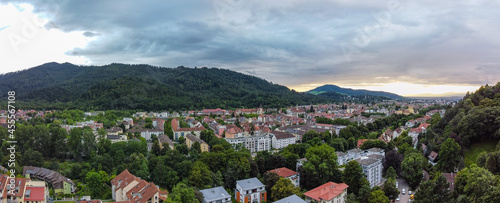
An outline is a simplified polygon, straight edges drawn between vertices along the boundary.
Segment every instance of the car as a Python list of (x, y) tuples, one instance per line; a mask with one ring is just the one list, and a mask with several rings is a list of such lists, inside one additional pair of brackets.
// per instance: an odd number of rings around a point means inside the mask
[(405, 192), (405, 189), (402, 189), (402, 193), (404, 196)]
[(396, 201), (399, 201), (400, 199), (399, 195), (396, 199)]
[(397, 181), (396, 183), (396, 188), (398, 188), (398, 184), (399, 185)]
[(409, 191), (408, 194), (411, 195), (412, 193), (412, 191)]

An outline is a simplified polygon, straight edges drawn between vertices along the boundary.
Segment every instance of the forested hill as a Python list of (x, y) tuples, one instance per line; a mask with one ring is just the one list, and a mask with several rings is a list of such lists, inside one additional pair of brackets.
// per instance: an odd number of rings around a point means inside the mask
[(282, 85), (274, 84), (262, 79), (228, 70), (215, 68), (188, 68), (184, 67), (170, 68), (164, 68), (147, 65), (139, 65), (113, 64), (102, 66), (79, 66), (67, 63), (62, 64), (54, 63), (48, 63), (33, 68), (17, 72), (0, 75), (0, 100), (4, 101), (7, 96), (7, 92), (12, 90), (16, 91), (16, 101), (20, 107), (29, 108), (47, 108), (51, 109), (72, 108), (101, 110), (108, 109), (177, 110), (212, 108), (230, 108), (277, 107), (328, 102), (327, 99), (308, 94), (295, 92)]
[(306, 92), (315, 95), (319, 95), (327, 93), (335, 93), (343, 95), (354, 96), (364, 96), (381, 97), (391, 99), (405, 99), (402, 96), (392, 93), (380, 91), (373, 91), (360, 89), (358, 90), (356, 89), (344, 88), (334, 85), (329, 85), (327, 84), (308, 91)]
[(456, 105), (452, 108), (447, 109), (446, 113), (439, 123), (432, 129), (436, 134), (451, 135), (457, 134), (466, 147), (473, 143), (477, 143), (486, 140), (500, 140), (500, 82), (493, 86), (483, 86), (473, 93), (469, 93)]

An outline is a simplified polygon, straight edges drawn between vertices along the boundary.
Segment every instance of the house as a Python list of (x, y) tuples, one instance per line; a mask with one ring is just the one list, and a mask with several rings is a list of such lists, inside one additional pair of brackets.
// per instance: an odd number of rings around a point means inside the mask
[(267, 193), (264, 185), (256, 178), (251, 178), (249, 179), (239, 180), (236, 182), (235, 197), (235, 198), (237, 202), (248, 203), (260, 203), (264, 201), (267, 201)]
[(33, 181), (28, 178), (16, 178), (13, 180), (14, 184), (12, 185), (13, 189), (13, 193), (10, 193), (11, 189), (10, 183), (12, 178), (6, 175), (0, 175), (0, 202), (5, 203), (24, 203), (22, 202), (30, 203), (28, 202), (37, 203), (45, 203), (49, 194), (49, 192), (44, 181)]
[(106, 137), (112, 142), (110, 143), (114, 143), (123, 141), (127, 141), (128, 139), (126, 135), (107, 135)]
[(107, 135), (118, 135), (123, 134), (123, 129), (119, 127), (113, 127), (109, 129), (106, 129)]
[(344, 183), (336, 184), (338, 183), (328, 182), (318, 187), (304, 193), (306, 197), (306, 201), (310, 203), (310, 202), (315, 201), (321, 203), (330, 203), (345, 202), (347, 191), (348, 185)]
[[(31, 186), (26, 186), (25, 191), (24, 201), (27, 203), (33, 202), (34, 203), (45, 203), (46, 199), (46, 198), (49, 194), (47, 188), (46, 189), (45, 185), (41, 186)], [(30, 183), (28, 181), (27, 185)]]
[(94, 130), (99, 130), (97, 129), (103, 128), (103, 123), (98, 123), (95, 121), (91, 121), (93, 120), (89, 121), (88, 121), (77, 123), (74, 125), (61, 125), (62, 128), (66, 129), (67, 133), (69, 133), (71, 129), (76, 128), (90, 127), (90, 128)]
[(53, 190), (54, 188), (54, 193), (71, 194), (75, 192), (76, 188), (76, 184), (70, 179), (63, 176), (59, 173), (45, 168), (42, 168), (30, 166), (24, 166), (23, 171), (23, 175), (28, 178), (34, 178), (45, 181), (52, 185)]
[(285, 178), (290, 179), (294, 186), (299, 187), (300, 187), (300, 177), (299, 173), (296, 172), (289, 169), (285, 167), (281, 167), (283, 168), (273, 169), (266, 172), (275, 173), (279, 176)]
[(398, 128), (395, 130), (394, 130), (393, 135), (392, 139), (393, 137), (393, 139), (399, 137), (402, 133), (404, 130), (404, 129), (400, 127)]
[(172, 151), (174, 148), (174, 144), (170, 138), (164, 134), (162, 134), (158, 136), (158, 140), (160, 145), (160, 148), (163, 149), (163, 147), (169, 147)]
[(447, 183), (449, 183), (449, 190), (453, 191), (454, 189), (454, 184), (456, 177), (457, 173), (442, 173), (442, 174), (446, 179)]
[(205, 127), (201, 126), (202, 127), (188, 128), (180, 128), (180, 125), (178, 119), (172, 119), (171, 123), (172, 129), (174, 135), (174, 139), (177, 140), (181, 137), (182, 137), (189, 133), (193, 134), (197, 137), (200, 137), (201, 131), (206, 130)]
[(130, 203), (158, 203), (162, 202), (165, 198), (164, 196), (160, 195), (160, 191), (158, 186), (151, 182), (149, 183), (133, 175), (126, 169), (126, 170), (121, 173), (111, 180), (112, 190), (112, 198), (117, 202), (127, 201)]
[(438, 153), (434, 151), (432, 151), (429, 155), (428, 157), (430, 162), (435, 163), (436, 163), (438, 155)]
[(274, 130), (271, 134), (272, 138), (271, 137), (272, 143), (272, 147), (275, 149), (281, 149), (286, 147), (291, 144), (295, 144), (295, 136), (294, 136), (290, 133), (275, 131)]
[(407, 121), (405, 124), (406, 127), (409, 128), (413, 127), (416, 123), (416, 121), (412, 119), (412, 120)]
[(206, 142), (195, 136), (191, 134), (187, 134), (185, 135), (186, 141), (186, 146), (187, 144), (188, 148), (191, 148), (194, 143), (197, 142), (200, 144), (201, 153), (202, 152), (208, 152), (209, 150), (209, 146)]
[(231, 197), (226, 190), (222, 187), (216, 187), (214, 188), (213, 188), (201, 190), (199, 191), (203, 194), (203, 198), (202, 203), (231, 203)]
[(296, 195), (294, 195), (296, 194), (292, 195), (288, 197), (284, 198), (274, 202), (272, 203), (308, 203)]

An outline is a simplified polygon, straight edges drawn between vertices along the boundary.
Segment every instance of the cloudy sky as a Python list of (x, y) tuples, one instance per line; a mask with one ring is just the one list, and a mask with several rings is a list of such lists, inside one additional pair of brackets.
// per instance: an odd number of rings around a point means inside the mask
[(377, 1), (355, 0), (314, 0), (260, 1), (226, 0), (210, 1), (170, 0), (130, 1), (126, 0), (86, 1), (51, 0), (39, 1), (12, 1), (0, 0), (0, 73), (16, 71), (53, 61), (80, 64), (104, 65), (114, 62), (138, 64), (149, 64), (167, 67), (188, 66), (225, 68), (252, 75), (302, 91), (308, 90), (324, 84), (334, 84), (346, 87), (391, 91), (402, 95), (435, 94), (473, 90), (486, 83), (493, 84), (500, 81), (500, 11), (500, 1), (460, 0), (444, 1), (418, 0), (381, 0)]

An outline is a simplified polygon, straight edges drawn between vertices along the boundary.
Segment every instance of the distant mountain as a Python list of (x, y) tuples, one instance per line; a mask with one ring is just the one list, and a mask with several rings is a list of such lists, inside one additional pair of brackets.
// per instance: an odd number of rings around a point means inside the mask
[[(101, 66), (79, 66), (68, 63), (48, 63), (33, 68), (21, 71), (0, 75), (0, 101), (6, 100), (8, 91), (16, 90), (16, 103), (18, 108), (57, 109), (72, 108), (101, 110), (110, 109), (174, 110), (200, 109), (207, 108), (242, 108), (269, 107), (282, 107), (286, 106), (325, 103), (331, 100), (313, 95), (293, 91), (282, 85), (274, 84), (263, 79), (229, 70), (214, 68), (188, 68), (184, 67), (166, 68), (144, 65), (113, 64)], [(0, 108), (4, 107), (7, 102), (1, 102)]]
[(330, 93), (328, 94), (335, 93), (347, 96), (372, 96), (381, 98), (396, 99), (405, 99), (405, 98), (399, 95), (392, 93), (380, 91), (372, 91), (368, 90), (344, 88), (335, 85), (331, 85), (327, 84), (308, 91), (307, 92), (307, 93), (315, 95), (325, 95), (325, 93)]

